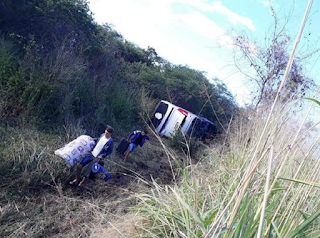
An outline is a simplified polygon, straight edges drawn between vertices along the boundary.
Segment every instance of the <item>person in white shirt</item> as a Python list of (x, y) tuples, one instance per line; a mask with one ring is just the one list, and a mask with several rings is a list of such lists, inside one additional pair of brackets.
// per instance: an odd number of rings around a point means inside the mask
[(96, 144), (92, 151), (87, 155), (85, 156), (77, 167), (76, 174), (76, 178), (70, 182), (70, 185), (79, 184), (81, 172), (84, 166), (85, 166), (94, 160), (97, 162), (104, 159), (106, 156), (110, 155), (113, 151), (113, 146), (114, 148), (113, 141), (111, 137), (111, 136), (114, 130), (111, 126), (107, 126), (104, 133), (99, 137), (101, 138), (96, 138), (94, 139)]

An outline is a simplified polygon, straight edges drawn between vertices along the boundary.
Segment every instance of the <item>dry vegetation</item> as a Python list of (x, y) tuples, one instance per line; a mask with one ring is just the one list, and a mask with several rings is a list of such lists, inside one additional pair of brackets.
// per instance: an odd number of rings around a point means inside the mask
[(296, 237), (319, 237), (319, 200), (317, 195), (320, 183), (318, 173), (319, 168), (318, 149), (318, 143), (319, 137), (309, 128), (305, 126), (306, 119), (311, 115), (304, 110), (298, 113), (293, 111), (297, 108), (297, 101), (287, 105), (277, 107), (269, 122), (267, 122), (267, 113), (254, 113), (246, 112), (244, 117), (237, 118), (232, 125), (226, 138), (222, 145), (214, 144), (208, 149), (209, 153), (198, 164), (187, 167), (181, 182), (166, 186), (155, 184), (151, 194), (143, 194), (139, 196), (141, 202), (138, 211), (145, 218), (143, 226), (151, 237)]
[[(267, 118), (263, 113), (244, 112), (246, 116), (235, 118), (225, 139), (219, 145), (217, 142), (204, 145), (194, 154), (183, 153), (178, 146), (152, 135), (151, 141), (142, 149), (136, 151), (125, 164), (116, 152), (108, 158), (107, 168), (114, 177), (107, 182), (87, 180), (84, 191), (69, 187), (68, 182), (74, 175), (74, 171), (67, 170), (61, 160), (53, 155), (53, 151), (71, 139), (85, 132), (78, 129), (66, 129), (65, 136), (42, 134), (34, 130), (22, 129), (18, 132), (9, 128), (1, 131), (2, 143), (7, 147), (2, 153), (1, 169), (0, 234), (5, 237), (243, 237), (256, 237), (258, 233), (263, 237), (306, 237), (318, 237), (320, 228), (318, 217), (319, 213), (319, 201), (318, 194), (320, 183), (318, 173), (319, 167), (318, 152), (318, 137), (313, 137), (316, 127), (305, 127), (305, 119), (299, 115), (307, 117), (308, 113), (292, 113), (297, 105), (291, 104), (277, 108), (268, 125), (266, 131), (262, 134)], [(118, 135), (114, 137), (117, 145), (122, 136)], [(261, 215), (264, 222), (263, 226), (259, 227)]]
[[(133, 234), (138, 234), (135, 224), (137, 216), (130, 210), (138, 201), (135, 195), (149, 190), (153, 179), (162, 184), (167, 184), (171, 182), (173, 177), (172, 170), (177, 171), (177, 166), (168, 164), (168, 157), (156, 137), (151, 134), (151, 141), (131, 155), (127, 162), (123, 163), (120, 155), (115, 152), (108, 157), (107, 168), (112, 174), (112, 179), (107, 182), (98, 179), (86, 181), (83, 191), (72, 187), (68, 183), (75, 175), (74, 169), (68, 170), (61, 159), (54, 155), (53, 151), (85, 132), (78, 128), (65, 128), (65, 135), (55, 135), (43, 134), (34, 129), (21, 128), (19, 131), (11, 128), (1, 130), (2, 146), (7, 148), (1, 152), (2, 161), (0, 165), (1, 187), (2, 192), (0, 196), (0, 231), (1, 237), (118, 237), (133, 237)], [(122, 136), (115, 133), (114, 139), (117, 146)]]

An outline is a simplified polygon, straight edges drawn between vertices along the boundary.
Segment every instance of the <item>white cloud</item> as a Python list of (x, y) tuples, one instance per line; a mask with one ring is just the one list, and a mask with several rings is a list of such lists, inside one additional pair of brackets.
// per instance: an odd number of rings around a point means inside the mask
[(209, 19), (202, 14), (195, 12), (193, 12), (193, 13), (181, 16), (180, 20), (194, 32), (204, 37), (213, 40), (211, 39), (216, 39), (221, 36), (225, 34), (225, 30), (220, 27), (214, 22)]
[(266, 1), (261, 1), (262, 4), (266, 6), (271, 6), (272, 5), (270, 1), (268, 1), (264, 0)]
[[(125, 39), (134, 43), (143, 48), (150, 46), (154, 48), (160, 56), (174, 64), (187, 65), (194, 69), (207, 72), (208, 78), (217, 77), (223, 79), (228, 77), (227, 84), (231, 91), (236, 94), (235, 90), (239, 90), (240, 86), (235, 83), (231, 83), (231, 78), (225, 74), (222, 69), (226, 66), (225, 55), (220, 50), (209, 50), (213, 42), (217, 42), (225, 48), (231, 46), (232, 37), (226, 35), (225, 29), (208, 17), (208, 13), (212, 13), (216, 12), (225, 16), (232, 25), (244, 25), (251, 30), (255, 29), (250, 19), (243, 17), (223, 6), (221, 2), (210, 3), (206, 0), (163, 0), (159, 1), (141, 0), (90, 0), (89, 5), (91, 11), (94, 12), (94, 18), (99, 24), (106, 23), (112, 24), (114, 29), (124, 36)], [(188, 11), (179, 14), (173, 11), (172, 3), (179, 3), (183, 6), (188, 7)], [(196, 39), (198, 41), (191, 42)]]
[[(209, 39), (214, 40), (221, 41), (222, 45), (227, 45), (226, 42), (230, 44), (231, 38), (225, 35), (225, 30), (219, 26), (213, 21), (203, 14), (203, 12), (217, 12), (227, 17), (228, 21), (234, 25), (243, 24), (251, 30), (256, 30), (251, 20), (248, 18), (243, 17), (223, 6), (220, 1), (210, 3), (206, 0), (170, 0), (154, 1), (138, 0), (134, 1), (122, 0), (113, 1), (109, 0), (90, 0), (90, 8), (94, 13), (95, 18), (98, 23), (110, 23), (114, 25), (116, 30), (130, 38), (133, 37), (133, 41), (142, 42), (138, 39), (142, 37), (139, 33), (148, 30), (154, 33), (154, 29), (159, 32), (166, 28), (172, 28), (175, 26), (189, 27), (193, 32)], [(185, 4), (185, 6), (192, 6), (192, 12), (181, 14), (174, 13), (171, 7), (173, 3)], [(151, 37), (142, 36), (146, 39)], [(146, 47), (144, 44), (142, 47)]]
[(255, 27), (251, 19), (241, 16), (238, 14), (230, 10), (226, 7), (222, 5), (221, 1), (218, 1), (213, 3), (213, 7), (214, 11), (216, 11), (224, 15), (228, 18), (228, 21), (234, 25), (236, 25), (241, 24), (245, 26), (249, 29), (253, 31), (255, 30)]
[(197, 12), (191, 12), (193, 13), (186, 14), (179, 16), (179, 20), (181, 24), (183, 24), (191, 31), (195, 34), (202, 37), (206, 38), (206, 39), (215, 41), (221, 45), (230, 48), (232, 44), (232, 40), (231, 36), (227, 35), (225, 30), (217, 25), (217, 24), (202, 14), (201, 14)]
[(246, 17), (244, 17), (235, 12), (232, 11), (225, 6), (223, 5), (221, 1), (216, 1), (212, 3), (207, 0), (172, 0), (172, 2), (175, 2), (191, 6), (200, 11), (210, 13), (217, 12), (227, 17), (228, 20), (231, 24), (236, 25), (243, 25), (247, 27), (250, 30), (254, 31), (255, 27), (251, 19)]

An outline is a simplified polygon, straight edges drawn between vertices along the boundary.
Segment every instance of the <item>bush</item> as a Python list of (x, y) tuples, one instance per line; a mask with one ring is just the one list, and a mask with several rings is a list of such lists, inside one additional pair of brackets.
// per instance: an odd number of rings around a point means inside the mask
[(189, 156), (187, 157), (195, 155), (201, 147), (202, 143), (199, 139), (187, 137), (182, 134), (181, 131), (178, 131), (169, 141), (169, 146), (177, 150), (181, 151), (185, 154)]

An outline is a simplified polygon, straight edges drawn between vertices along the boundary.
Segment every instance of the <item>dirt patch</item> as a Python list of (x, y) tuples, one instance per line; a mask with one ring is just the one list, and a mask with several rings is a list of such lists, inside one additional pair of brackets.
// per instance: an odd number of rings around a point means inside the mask
[[(139, 147), (134, 151), (130, 154), (126, 162), (123, 162), (123, 156), (115, 151), (112, 156), (108, 159), (109, 163), (110, 171), (115, 173), (114, 177), (116, 181), (122, 180), (125, 182), (127, 178), (123, 177), (135, 177), (137, 176), (147, 181), (151, 181), (152, 179), (156, 179), (159, 183), (166, 184), (171, 183), (173, 178), (172, 171), (169, 160), (173, 160), (168, 157), (164, 151), (163, 147), (157, 138), (153, 135), (149, 135), (150, 140), (145, 143), (143, 147)], [(116, 148), (120, 142), (122, 138), (115, 138), (114, 140)], [(173, 161), (171, 161), (172, 166), (175, 166)]]
[[(114, 138), (114, 142), (115, 146), (113, 154), (107, 157), (104, 166), (111, 174), (112, 178), (107, 181), (104, 181), (99, 178), (95, 178), (94, 180), (88, 179), (85, 182), (82, 189), (77, 188), (77, 186), (73, 187), (69, 185), (69, 181), (65, 181), (64, 188), (62, 189), (72, 189), (72, 193), (76, 195), (98, 197), (105, 193), (108, 197), (108, 201), (116, 201), (131, 196), (133, 192), (136, 192), (138, 188), (140, 189), (144, 187), (149, 188), (153, 180), (160, 184), (168, 184), (172, 183), (173, 177), (173, 171), (175, 167), (174, 161), (170, 161), (161, 144), (156, 137), (151, 135), (149, 139), (142, 148), (140, 147), (130, 154), (126, 162), (124, 162), (124, 156), (116, 152), (116, 148), (122, 139), (122, 137)], [(75, 167), (69, 177), (73, 178), (75, 174)]]
[(110, 221), (107, 228), (103, 227), (99, 227), (95, 229), (94, 230), (90, 236), (90, 237), (95, 238), (118, 238), (129, 237), (133, 238), (134, 237), (138, 237), (139, 231), (137, 220), (135, 214), (128, 213), (124, 218), (115, 219)]

